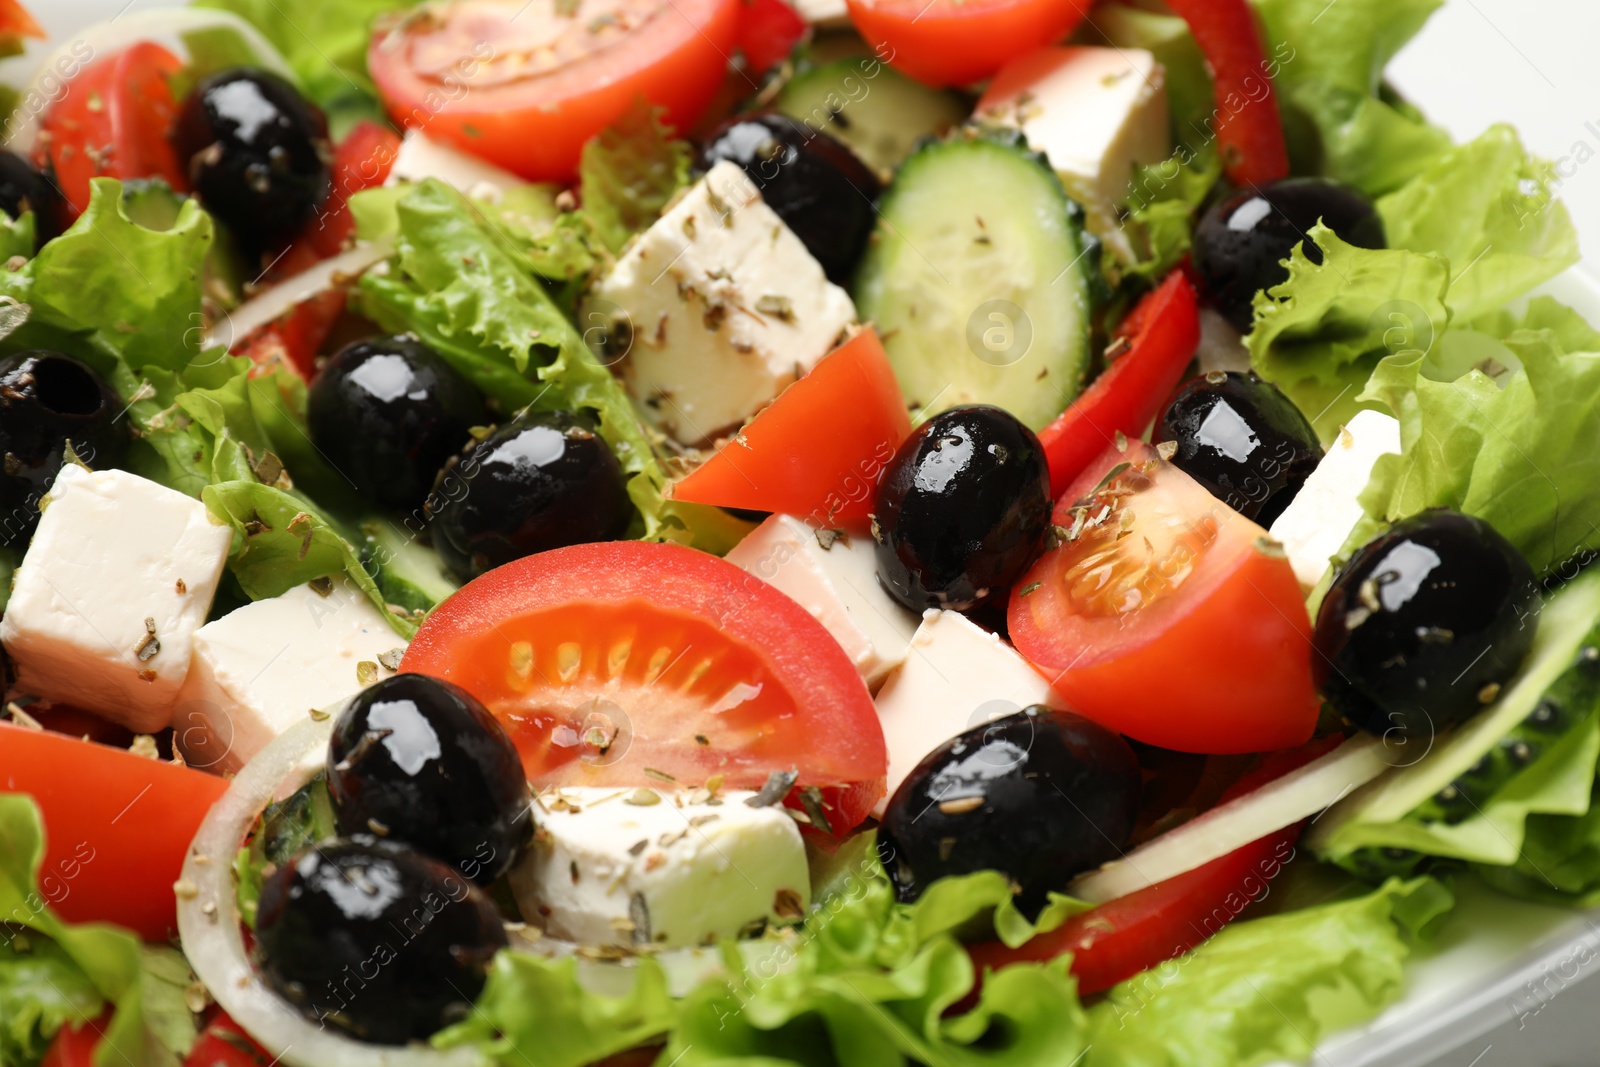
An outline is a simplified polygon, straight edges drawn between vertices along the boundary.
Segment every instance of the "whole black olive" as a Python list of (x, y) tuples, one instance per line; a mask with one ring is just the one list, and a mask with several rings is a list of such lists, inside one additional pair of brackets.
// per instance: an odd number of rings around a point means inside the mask
[(364, 496), (381, 505), (399, 508), (417, 506), (427, 496), (441, 466), (469, 437), (470, 428), (488, 422), (487, 411), (477, 390), (437, 355), (412, 337), (379, 337), (356, 342), (338, 351), (312, 383), (308, 400), (308, 421), (312, 440), (329, 461)]
[(326, 781), (340, 833), (349, 835), (369, 833), (400, 841), (460, 869), (479, 885), (487, 885), (510, 867), (532, 832), (531, 800), (521, 760), (503, 726), (479, 700), (453, 684), (417, 674), (403, 674), (384, 679), (355, 696), (336, 719), (326, 762)]
[(313, 1021), (331, 1025), (362, 1040), (389, 1046), (424, 1039), (466, 1016), (484, 984), (490, 961), (508, 943), (503, 921), (490, 898), (449, 865), (391, 843), (363, 837), (310, 846), (266, 877), (261, 890), (255, 931), (257, 955), (268, 983)]
[(624, 535), (635, 512), (627, 493), (625, 473), (591, 416), (566, 412), (548, 412), (520, 416), (465, 452), (457, 464), (447, 469), (433, 498), (434, 520), (431, 528), (435, 548), (448, 567), (465, 581), (512, 560), (557, 547), (618, 539)]
[(60, 197), (55, 187), (42, 172), (17, 153), (7, 150), (0, 150), (0, 210), (13, 219), (17, 219), (27, 212), (33, 212), (36, 240), (36, 245), (41, 246), (58, 233), (57, 219)]
[(1005, 872), (1020, 888), (1016, 903), (1026, 914), (1034, 914), (1047, 902), (1049, 891), (1064, 892), (1070, 879), (1118, 856), (1128, 840), (1139, 810), (1141, 775), (1134, 752), (1120, 736), (1076, 714), (1035, 706), (966, 731), (924, 757), (891, 797), (876, 839), (879, 856), (901, 902), (913, 902), (938, 878), (990, 869)]
[(764, 200), (797, 235), (835, 284), (848, 285), (877, 219), (874, 207), (882, 186), (870, 168), (842, 143), (800, 121), (781, 114), (771, 113), (734, 118), (707, 137), (699, 155), (699, 168), (707, 170), (724, 159), (739, 165), (760, 189)]
[(23, 546), (38, 522), (38, 504), (59, 472), (68, 442), (81, 460), (94, 468), (116, 467), (124, 460), (129, 442), (127, 426), (118, 419), (126, 407), (107, 382), (83, 362), (58, 352), (32, 349), (0, 359), (0, 454), (5, 462), (0, 477), (0, 506), (5, 510), (0, 526), (0, 544)]
[(311, 219), (331, 189), (330, 154), (326, 117), (284, 78), (256, 68), (231, 68), (205, 78), (194, 87), (180, 108), (170, 137), (194, 190), (207, 210), (226, 225), (250, 257), (278, 252)]
[(1278, 388), (1250, 373), (1215, 371), (1185, 383), (1169, 403), (1156, 428), (1154, 442), (1175, 442), (1177, 449), (1170, 461), (1234, 509), (1267, 527), (1284, 511), (1324, 455), (1321, 445), (1308, 420)]
[(1387, 247), (1383, 223), (1372, 202), (1362, 192), (1331, 179), (1308, 177), (1285, 179), (1260, 188), (1241, 191), (1216, 203), (1204, 213), (1194, 233), (1193, 260), (1208, 302), (1243, 333), (1252, 328), (1254, 294), (1283, 282), (1288, 275), (1282, 261), (1288, 259), (1294, 246), (1304, 242), (1306, 256), (1314, 263), (1322, 263), (1322, 252), (1307, 236), (1319, 220), (1348, 244), (1375, 249)]
[(898, 601), (915, 612), (936, 607), (967, 611), (1003, 596), (1038, 556), (1052, 515), (1048, 467), (1038, 437), (1011, 414), (999, 408), (979, 405), (947, 410), (924, 423), (897, 449), (878, 486), (872, 520), (880, 584)]
[(1370, 733), (1398, 742), (1430, 744), (1435, 733), (1462, 721), (1493, 700), (1515, 672), (1532, 644), (1540, 602), (1530, 565), (1510, 543), (1485, 521), (1448, 510), (1435, 508), (1402, 521), (1362, 547), (1336, 575), (1318, 613), (1315, 634), (1317, 679), (1324, 697), (1349, 720)]

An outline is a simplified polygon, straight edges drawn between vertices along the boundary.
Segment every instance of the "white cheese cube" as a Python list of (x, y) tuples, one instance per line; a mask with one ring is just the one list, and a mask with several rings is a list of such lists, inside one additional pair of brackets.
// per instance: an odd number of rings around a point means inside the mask
[[(973, 727), (1038, 703), (1064, 708), (1044, 678), (996, 634), (987, 632), (957, 612), (934, 609), (927, 611), (912, 640), (906, 661), (885, 683), (875, 699), (888, 751), (888, 798), (923, 757), (949, 739)], [(878, 806), (880, 816), (887, 799)]]
[(172, 718), (177, 740), (188, 763), (216, 773), (236, 772), (264, 746), (315, 709), (327, 709), (361, 690), (363, 674), (369, 683), (394, 672), (379, 665), (380, 655), (392, 666), (405, 645), (378, 610), (345, 578), (326, 583), (324, 595), (311, 585), (300, 585), (277, 597), (246, 605), (200, 628), (195, 635), (193, 660)]
[(1124, 262), (1133, 257), (1118, 217), (1117, 206), (1129, 201), (1135, 166), (1161, 163), (1171, 150), (1164, 67), (1146, 50), (1072, 46), (1042, 48), (1018, 58), (999, 72), (980, 101), (975, 116), (980, 121), (1020, 128), (1033, 148), (1045, 155), (1072, 197), (1084, 205), (1089, 226)]
[(1309, 590), (1321, 580), (1331, 561), (1364, 513), (1359, 498), (1371, 477), (1373, 467), (1381, 455), (1401, 453), (1400, 427), (1396, 419), (1377, 411), (1359, 411), (1342, 429), (1326, 454), (1288, 506), (1272, 525), (1270, 535), (1282, 544), (1302, 586)]
[(712, 805), (704, 792), (677, 794), (646, 790), (582, 787), (543, 792), (535, 803), (536, 838), (511, 873), (511, 886), (524, 919), (549, 935), (589, 946), (673, 947), (731, 940), (756, 920), (796, 918), (809, 902), (809, 874), (803, 843), (794, 821), (781, 806), (754, 808), (744, 802), (755, 793), (725, 792)]
[(920, 618), (893, 600), (877, 581), (875, 549), (869, 538), (836, 536), (834, 531), (820, 531), (794, 516), (773, 515), (728, 553), (726, 559), (778, 589), (803, 607), (824, 626), (846, 652), (872, 688), (905, 659), (910, 642)]
[(14, 579), (13, 591), (0, 627), (0, 642), (15, 664), (19, 691), (90, 711), (138, 732), (153, 732), (169, 725), (174, 702), (188, 672), (195, 633), (205, 621), (231, 545), (232, 529), (214, 523), (201, 501), (118, 469), (93, 472), (70, 464), (57, 475), (38, 527)]
[(393, 186), (403, 182), (420, 182), (430, 178), (439, 180), (471, 198), (498, 204), (506, 190), (526, 184), (521, 178), (486, 161), (429, 137), (419, 129), (406, 132), (384, 185)]
[(649, 420), (665, 433), (686, 445), (700, 445), (741, 425), (828, 353), (856, 315), (850, 296), (829, 281), (801, 241), (763, 201), (756, 186), (736, 164), (720, 162), (626, 250), (610, 274), (596, 285), (584, 306), (582, 323), (608, 333), (607, 357), (620, 360), (618, 371)]
[(826, 28), (846, 27), (850, 25), (848, 8), (846, 0), (792, 0), (791, 6), (809, 23)]

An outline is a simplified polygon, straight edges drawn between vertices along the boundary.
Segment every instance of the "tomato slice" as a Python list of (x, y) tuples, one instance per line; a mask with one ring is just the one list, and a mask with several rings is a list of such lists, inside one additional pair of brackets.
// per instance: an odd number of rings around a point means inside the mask
[(1058, 499), (1081, 473), (1111, 445), (1118, 431), (1129, 437), (1142, 434), (1159, 413), (1183, 375), (1199, 343), (1200, 329), (1196, 288), (1180, 271), (1175, 271), (1139, 302), (1118, 328), (1118, 339), (1110, 348), (1122, 353), (1064, 412), (1039, 433), (1050, 469), (1052, 496)]
[(393, 120), (403, 127), (426, 128), (429, 134), (531, 180), (569, 181), (576, 173), (583, 143), (621, 117), (640, 95), (663, 110), (668, 126), (687, 131), (717, 93), (737, 39), (742, 0), (579, 0), (571, 4), (528, 4), (518, 0), (454, 0), (430, 7), (425, 18), (401, 15), (376, 32), (368, 54), (369, 69)]
[(1011, 60), (1034, 49), (1060, 41), (1082, 20), (1090, 5), (1082, 0), (848, 0), (849, 14), (858, 32), (874, 47), (878, 56), (912, 77), (930, 86), (960, 86), (987, 78)]
[(128, 751), (53, 733), (0, 724), (0, 791), (30, 794), (41, 808), (46, 834), (46, 852), (39, 882), (49, 905), (69, 922), (105, 921), (133, 930), (146, 940), (164, 941), (176, 927), (174, 882), (179, 876), (185, 854), (208, 809), (227, 790), (227, 781), (186, 767), (134, 755)]
[(269, 1067), (277, 1060), (265, 1051), (233, 1018), (219, 1008), (215, 1009), (184, 1060), (184, 1067)]
[(738, 45), (751, 72), (761, 74), (782, 62), (805, 37), (809, 24), (795, 9), (783, 0), (742, 0), (742, 11), (739, 25)]
[(95, 1019), (70, 1023), (59, 1030), (48, 1047), (39, 1067), (93, 1067), (95, 1052), (112, 1020), (113, 1012), (108, 1010)]
[(401, 139), (392, 129), (371, 121), (361, 121), (351, 130), (335, 149), (330, 193), (316, 217), (309, 223), (299, 240), (309, 242), (320, 258), (328, 258), (342, 251), (355, 229), (354, 219), (347, 202), (355, 193), (380, 186), (386, 181), (399, 151)]
[(68, 86), (63, 96), (46, 111), (41, 120), (36, 162), (50, 164), (63, 196), (61, 225), (70, 225), (87, 206), (93, 177), (107, 176), (122, 179), (159, 177), (180, 193), (188, 188), (187, 178), (167, 137), (178, 108), (168, 80), (184, 66), (174, 54), (155, 43), (143, 42), (84, 67)]
[(1268, 751), (1302, 744), (1313, 734), (1319, 706), (1311, 674), (1311, 623), (1290, 564), (1263, 529), (1227, 507), (1141, 441), (1114, 446), (1062, 498), (1053, 517), (1063, 536), (1059, 547), (1046, 552), (1013, 592), (1008, 611), (1009, 634), (1017, 648), (1076, 710), (1121, 733), (1164, 748), (1210, 754)]
[(253, 377), (269, 374), (280, 367), (287, 367), (300, 378), (310, 382), (316, 371), (316, 359), (336, 323), (345, 310), (348, 294), (345, 288), (332, 288), (319, 293), (295, 305), (280, 318), (259, 327), (231, 347), (230, 354), (247, 356), (256, 364), (251, 373)]
[(773, 771), (798, 770), (798, 787), (820, 787), (833, 831), (857, 826), (885, 791), (887, 751), (871, 697), (849, 658), (811, 614), (770, 586), (719, 558), (677, 545), (617, 542), (576, 546), (534, 555), (490, 571), (467, 585), (433, 611), (406, 652), (401, 669), (450, 680), (477, 696), (506, 724), (536, 785), (660, 786), (669, 779), (692, 788), (720, 775), (728, 788), (760, 788)]
[(741, 434), (672, 487), (675, 499), (726, 507), (789, 514), (806, 518), (822, 529), (843, 526), (865, 527), (880, 474), (910, 431), (908, 410), (879, 338), (869, 327), (828, 355), (745, 426)]

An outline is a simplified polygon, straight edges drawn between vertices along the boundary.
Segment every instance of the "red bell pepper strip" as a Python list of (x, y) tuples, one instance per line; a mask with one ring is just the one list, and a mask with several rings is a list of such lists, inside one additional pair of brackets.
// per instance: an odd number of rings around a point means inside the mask
[(1248, 186), (1274, 181), (1287, 176), (1289, 169), (1283, 127), (1259, 30), (1247, 0), (1168, 0), (1168, 7), (1186, 21), (1211, 70), (1216, 102), (1216, 130), (1226, 176), (1237, 185)]
[(1139, 435), (1156, 416), (1180, 380), (1199, 343), (1200, 330), (1196, 290), (1181, 271), (1174, 271), (1153, 291), (1145, 296), (1124, 320), (1112, 348), (1122, 352), (1067, 410), (1039, 433), (1050, 469), (1052, 496), (1059, 498), (1088, 464), (1104, 452), (1119, 432), (1131, 437)]
[[(1192, 870), (1078, 914), (1056, 929), (1012, 949), (997, 941), (967, 947), (978, 974), (1019, 961), (1044, 962), (1069, 952), (1080, 995), (1096, 993), (1194, 948), (1232, 921), (1248, 904), (1264, 895), (1267, 885), (1292, 858), (1303, 821), (1274, 832)], [(1224, 792), (1219, 804), (1245, 795), (1331, 751), (1343, 738), (1334, 736), (1271, 755)]]

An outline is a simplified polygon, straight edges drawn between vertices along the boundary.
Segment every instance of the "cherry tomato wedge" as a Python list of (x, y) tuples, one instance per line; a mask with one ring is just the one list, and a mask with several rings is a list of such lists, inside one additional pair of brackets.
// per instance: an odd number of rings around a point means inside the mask
[(747, 424), (740, 435), (672, 487), (675, 499), (720, 506), (789, 514), (810, 519), (820, 527), (865, 526), (882, 470), (911, 431), (908, 410), (879, 338), (869, 327), (828, 355)]
[(72, 1023), (61, 1028), (51, 1042), (39, 1067), (92, 1067), (95, 1053), (105, 1032), (111, 1026), (112, 1012), (108, 1010), (96, 1019)]
[(687, 131), (716, 94), (737, 41), (742, 0), (583, 0), (576, 12), (563, 12), (560, 4), (526, 4), (516, 0), (455, 0), (429, 8), (429, 18), (399, 16), (375, 33), (368, 55), (369, 69), (393, 120), (403, 127), (426, 128), (429, 134), (531, 180), (569, 181), (575, 174), (584, 142), (622, 116), (640, 96), (664, 110), (667, 125)]
[(337, 321), (346, 308), (347, 294), (345, 288), (332, 288), (319, 293), (295, 305), (280, 318), (259, 327), (231, 346), (230, 354), (247, 356), (256, 364), (251, 373), (252, 377), (268, 374), (280, 367), (288, 367), (297, 376), (309, 382), (315, 374), (317, 357)]
[(244, 1029), (225, 1012), (216, 1008), (184, 1060), (184, 1067), (270, 1067), (276, 1060), (256, 1043)]
[(534, 555), (490, 571), (467, 585), (433, 611), (406, 652), (401, 669), (448, 679), (477, 696), (505, 723), (535, 784), (661, 787), (666, 775), (688, 789), (719, 775), (728, 789), (760, 788), (773, 771), (797, 770), (799, 786), (819, 787), (835, 832), (858, 825), (885, 791), (886, 749), (872, 699), (847, 655), (812, 615), (770, 586), (719, 558), (677, 545), (617, 542), (576, 546)]
[(806, 35), (809, 24), (795, 9), (783, 0), (743, 0), (738, 35), (738, 47), (745, 57), (748, 68), (755, 73), (763, 73), (784, 60)]
[(317, 215), (308, 225), (300, 240), (309, 242), (320, 258), (328, 258), (342, 251), (356, 228), (347, 202), (355, 193), (382, 185), (389, 175), (399, 150), (401, 139), (393, 130), (374, 122), (364, 121), (354, 126), (335, 150), (330, 194)]
[(1230, 509), (1143, 443), (1135, 440), (1110, 448), (1059, 501), (1053, 520), (1062, 531), (1062, 544), (1046, 552), (1013, 592), (1008, 611), (1009, 632), (1016, 647), (1076, 710), (1121, 733), (1164, 748), (1210, 754), (1268, 751), (1305, 743), (1315, 727), (1319, 706), (1311, 676), (1311, 624), (1291, 566), (1262, 528)]
[(1141, 435), (1158, 414), (1181, 379), (1199, 343), (1200, 327), (1195, 286), (1179, 271), (1174, 271), (1154, 290), (1145, 296), (1122, 321), (1110, 350), (1116, 354), (1107, 369), (1058, 417), (1038, 434), (1050, 467), (1052, 496), (1059, 499), (1073, 481), (1112, 444), (1118, 431), (1129, 437)]
[(61, 98), (42, 115), (36, 162), (50, 164), (63, 195), (63, 226), (70, 224), (88, 206), (91, 178), (103, 176), (124, 179), (160, 177), (177, 191), (187, 190), (187, 179), (167, 136), (178, 108), (167, 80), (184, 66), (173, 53), (154, 43), (142, 42), (114, 55), (93, 62), (76, 75)]
[(21, 50), (23, 38), (44, 39), (47, 35), (31, 14), (18, 0), (0, 0), (0, 47), (9, 55)]
[(1290, 173), (1284, 131), (1255, 14), (1247, 0), (1168, 0), (1168, 7), (1188, 23), (1195, 40), (1204, 55), (1212, 75), (1217, 114), (1216, 133), (1227, 178), (1239, 186), (1262, 184), (1286, 177)]
[(932, 86), (964, 86), (992, 75), (1007, 62), (1038, 47), (1061, 41), (1082, 20), (1090, 5), (1087, 0), (848, 0), (849, 15), (859, 33), (874, 47), (878, 56), (917, 80)]
[(179, 876), (185, 853), (208, 809), (227, 790), (227, 781), (189, 768), (138, 756), (124, 750), (55, 733), (0, 724), (0, 792), (31, 794), (42, 812), (47, 843), (39, 881), (50, 906), (68, 922), (105, 921), (133, 930), (146, 940), (164, 941), (176, 927), (174, 882)]

